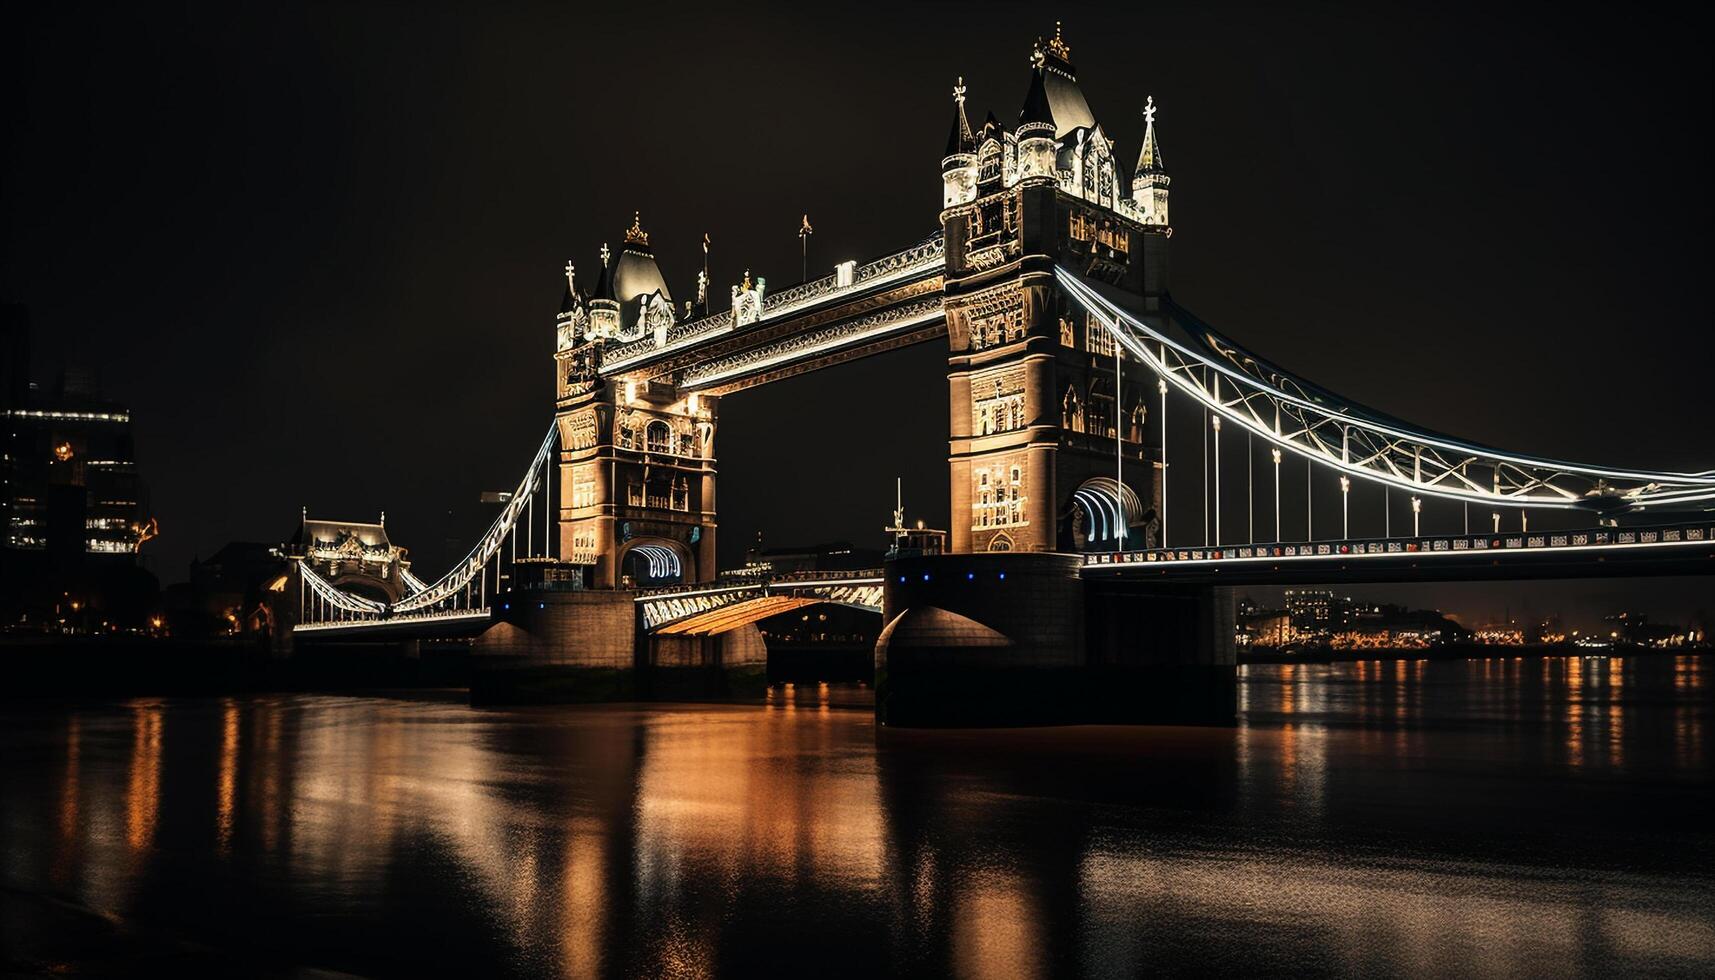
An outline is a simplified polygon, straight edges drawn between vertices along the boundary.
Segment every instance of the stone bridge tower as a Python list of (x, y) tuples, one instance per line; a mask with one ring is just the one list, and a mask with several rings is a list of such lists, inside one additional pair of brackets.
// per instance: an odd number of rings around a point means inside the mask
[(603, 378), (600, 367), (606, 348), (665, 334), (676, 322), (670, 294), (639, 221), (635, 220), (617, 257), (604, 244), (596, 290), (588, 296), (579, 288), (574, 266), (568, 263), (566, 289), (556, 323), (556, 413), (560, 442), (556, 482), (562, 560), (581, 567), (587, 588), (660, 585), (713, 580), (715, 573), (715, 470), (713, 444), (718, 399), (683, 393), (670, 384)]
[(945, 311), (948, 325), (952, 550), (956, 552), (1080, 551), (1153, 546), (1161, 508), (1159, 448), (1146, 422), (1157, 392), (1155, 375), (1122, 353), (1116, 386), (1115, 344), (1100, 323), (1075, 310), (1055, 286), (1053, 267), (1060, 264), (1145, 297), (1146, 309), (1156, 311), (1167, 290), (1168, 184), (1155, 133), (1153, 102), (1146, 109), (1142, 153), (1130, 173), (1115, 155), (1115, 142), (1095, 119), (1077, 84), (1068, 46), (1057, 30), (1054, 38), (1033, 51), (1029, 91), (1015, 125), (1007, 128), (990, 113), (979, 130), (969, 125), (963, 81), (954, 89), (955, 112), (944, 160)]

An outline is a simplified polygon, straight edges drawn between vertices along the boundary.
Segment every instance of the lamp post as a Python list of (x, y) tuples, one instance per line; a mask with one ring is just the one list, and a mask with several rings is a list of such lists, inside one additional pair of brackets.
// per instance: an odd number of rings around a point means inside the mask
[(1342, 540), (1349, 540), (1349, 497), (1350, 479), (1342, 474), (1340, 478), (1340, 486), (1342, 494)]
[(1501, 517), (1499, 510), (1492, 512), (1493, 530), (1495, 534), (1499, 534), (1499, 525)]
[(1277, 542), (1282, 540), (1280, 517), (1280, 466), (1282, 455), (1278, 448), (1273, 448), (1271, 452), (1272, 459), (1274, 466), (1274, 492), (1275, 498), (1274, 519), (1274, 535)]
[(1160, 544), (1164, 549), (1167, 545), (1167, 498), (1168, 488), (1167, 465), (1167, 385), (1164, 378), (1158, 378), (1158, 392), (1160, 399), (1161, 429), (1161, 510), (1159, 517), (1161, 536)]
[(1421, 499), (1415, 496), (1411, 498), (1411, 506), (1413, 514), (1413, 536), (1416, 537), (1420, 535), (1420, 525)]
[(1214, 545), (1219, 546), (1221, 539), (1220, 482), (1220, 443), (1221, 417), (1217, 415), (1212, 418), (1214, 449)]

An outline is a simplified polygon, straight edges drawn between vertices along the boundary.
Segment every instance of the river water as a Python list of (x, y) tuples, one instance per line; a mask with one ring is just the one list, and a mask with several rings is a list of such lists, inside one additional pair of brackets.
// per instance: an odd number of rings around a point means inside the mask
[(469, 709), (456, 696), (282, 696), (5, 708), (0, 717), (1, 938), (9, 971), (295, 975), (755, 976), (770, 972), (1008, 977), (1190, 973), (1529, 975), (1715, 972), (1715, 792), (1709, 779), (1715, 710), (1708, 658), (1652, 656), (1244, 667), (1236, 728), (1057, 728), (999, 731), (878, 731), (869, 712), (838, 706), (848, 692), (812, 684), (772, 692), (766, 707), (674, 705)]

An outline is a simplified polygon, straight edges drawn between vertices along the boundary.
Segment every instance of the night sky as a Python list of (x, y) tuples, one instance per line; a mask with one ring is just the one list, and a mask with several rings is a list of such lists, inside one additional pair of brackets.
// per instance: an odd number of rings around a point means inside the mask
[[(165, 583), (228, 540), (283, 540), (299, 514), (363, 521), (386, 509), (389, 529), (431, 577), (487, 522), (477, 494), (514, 485), (552, 415), (552, 326), (568, 257), (589, 275), (639, 209), (677, 300), (692, 298), (702, 233), (711, 234), (717, 297), (748, 268), (778, 287), (799, 280), (798, 215), (810, 214), (813, 272), (896, 250), (935, 231), (952, 80), (966, 77), (973, 116), (1015, 121), (1028, 79), (1029, 43), (1061, 17), (1088, 101), (1128, 159), (1136, 156), (1144, 94), (1153, 94), (1173, 193), (1174, 297), (1242, 343), (1364, 404), (1479, 442), (1559, 458), (1667, 469), (1712, 468), (1707, 157), (1712, 81), (1704, 38), (1664, 17), (1566, 5), (1536, 16), (1452, 4), (1260, 7), (1190, 4), (678, 6), (674, 4), (409, 6), (50, 6), (9, 30), (1, 299), (29, 306), (42, 382), (68, 363), (95, 369), (106, 392), (134, 409), (140, 466), (163, 530), (149, 561)], [(736, 563), (759, 529), (773, 545), (838, 538), (879, 547), (898, 473), (912, 514), (946, 526), (944, 347), (927, 345), (725, 399), (718, 438), (723, 566)], [(1413, 600), (1478, 609), (1633, 595), (1690, 609), (1709, 591), (1704, 583), (1415, 589)]]

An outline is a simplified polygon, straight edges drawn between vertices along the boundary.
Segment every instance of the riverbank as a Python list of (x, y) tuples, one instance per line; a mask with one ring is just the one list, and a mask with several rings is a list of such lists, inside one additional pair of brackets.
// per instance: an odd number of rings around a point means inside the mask
[(1340, 663), (1364, 661), (1426, 660), (1443, 661), (1495, 659), (1605, 656), (1614, 657), (1705, 655), (1715, 652), (1708, 647), (1659, 648), (1621, 645), (1597, 648), (1583, 647), (1570, 643), (1509, 646), (1469, 643), (1456, 643), (1424, 648), (1384, 648), (1334, 649), (1330, 647), (1310, 647), (1289, 652), (1273, 650), (1240, 650), (1237, 659), (1240, 664)]
[(277, 660), (256, 645), (126, 637), (36, 637), (0, 636), (0, 700), (64, 699), (154, 696), (198, 696), (282, 692), (357, 692), (375, 689), (465, 687), (469, 682), (469, 649), (463, 646), (422, 647), (411, 657), (397, 647), (332, 651)]

